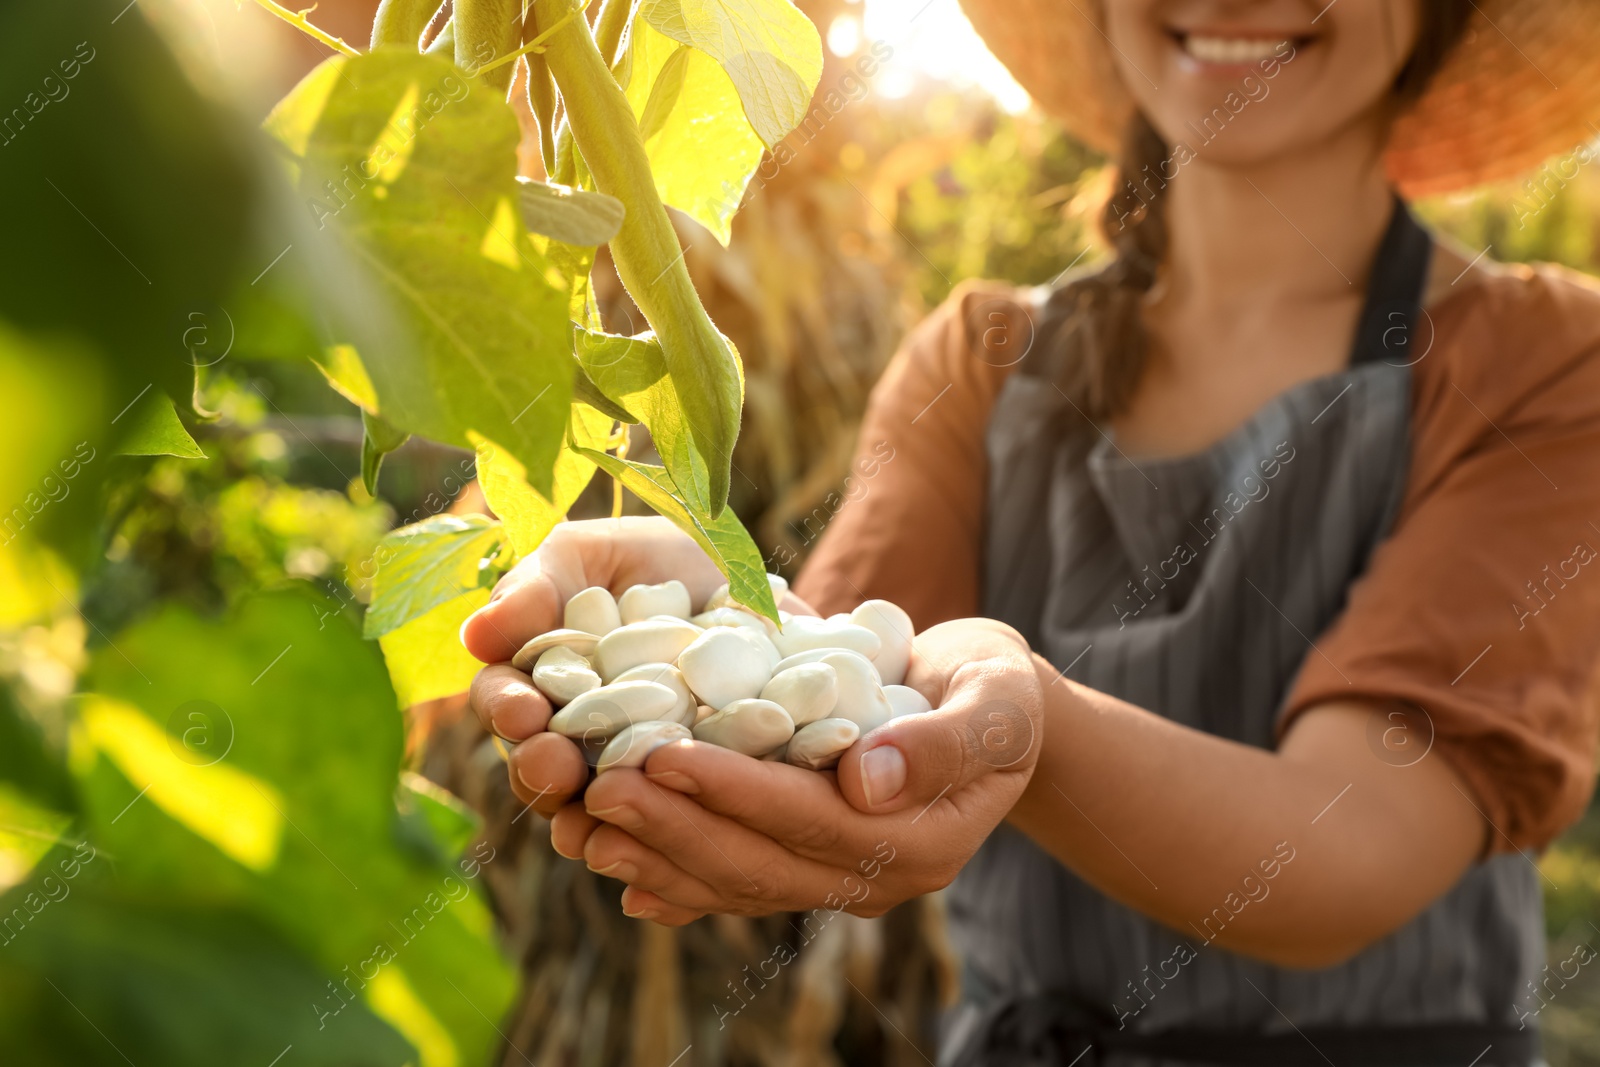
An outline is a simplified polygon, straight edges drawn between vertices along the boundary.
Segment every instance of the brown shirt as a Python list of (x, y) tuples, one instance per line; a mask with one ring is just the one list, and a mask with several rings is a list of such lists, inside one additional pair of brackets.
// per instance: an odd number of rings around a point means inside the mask
[[(1301, 711), (1331, 701), (1403, 702), (1425, 708), (1435, 733), (1434, 748), (1453, 763), (1495, 829), (1495, 849), (1542, 847), (1581, 813), (1593, 788), (1600, 699), (1600, 285), (1563, 269), (1516, 267), (1494, 275), (1428, 308), (1433, 343), (1413, 369), (1412, 440), (1406, 496), (1393, 533), (1376, 549), (1366, 574), (1352, 585), (1344, 613), (1317, 640), (1286, 700), (1279, 732)], [(965, 284), (912, 334), (875, 389), (857, 449), (862, 483), (836, 514), (797, 583), (797, 592), (826, 615), (878, 596), (904, 605), (919, 628), (978, 613), (986, 473), (984, 440), (989, 411), (1020, 350), (1003, 347), (1028, 343), (1027, 324), (995, 318), (995, 309), (1022, 298), (1003, 285)]]

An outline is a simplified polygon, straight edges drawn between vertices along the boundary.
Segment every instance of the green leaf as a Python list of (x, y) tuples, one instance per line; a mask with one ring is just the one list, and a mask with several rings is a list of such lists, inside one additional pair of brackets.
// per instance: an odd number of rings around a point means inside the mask
[(206, 455), (185, 429), (176, 412), (174, 402), (165, 393), (153, 392), (140, 401), (128, 415), (129, 425), (118, 445), (119, 454), (131, 456), (149, 456), (166, 455), (184, 458), (204, 459)]
[(411, 707), (423, 702), (466, 692), (473, 678), (483, 665), (466, 651), (459, 640), (459, 629), (468, 616), (488, 602), (490, 589), (478, 589), (438, 605), (423, 615), (384, 635), (379, 640), (397, 699), (402, 707)]
[(596, 384), (589, 379), (580, 363), (575, 369), (574, 382), (574, 399), (593, 408), (612, 419), (627, 424), (639, 424), (641, 419), (606, 397)]
[(482, 818), (462, 800), (441, 786), (418, 774), (407, 771), (400, 775), (400, 787), (397, 797), (402, 819), (414, 814), (428, 829), (429, 840), (438, 846), (444, 859), (451, 862), (461, 855), (481, 830)]
[(361, 460), (363, 486), (369, 495), (376, 495), (378, 474), (384, 457), (402, 446), (411, 435), (394, 427), (380, 416), (363, 409), (361, 413), (363, 429)]
[(663, 35), (702, 51), (722, 66), (735, 86), (750, 124), (766, 146), (772, 147), (802, 122), (822, 73), (821, 41), (812, 22), (787, 0), (644, 0), (639, 15)]
[(697, 516), (681, 498), (666, 468), (637, 462), (590, 450), (580, 450), (602, 469), (618, 479), (647, 505), (688, 533), (712, 559), (728, 580), (731, 595), (743, 604), (778, 624), (778, 609), (769, 584), (760, 551), (732, 510), (727, 508), (714, 521)]
[(570, 245), (593, 247), (609, 242), (620, 229), (625, 212), (622, 202), (605, 194), (548, 183), (518, 178), (522, 221), (530, 231)]
[[(51, 337), (50, 347), (99, 352), (102, 381), (97, 384), (114, 416), (146, 386), (175, 397), (189, 394), (192, 371), (180, 345), (192, 312), (214, 313), (240, 270), (247, 234), (253, 225), (271, 226), (251, 151), (226, 113), (199, 93), (154, 30), (150, 14), (124, 10), (127, 0), (84, 0), (71, 4), (0, 4), (0, 94), (6, 126), (0, 175), (0, 202), (8, 205), (4, 252), (0, 257), (0, 317), (15, 330)], [(115, 439), (127, 419), (105, 430), (109, 418), (87, 439), (96, 446)], [(97, 495), (80, 481), (71, 495), (89, 500)], [(98, 465), (92, 465), (87, 482), (99, 481)], [(7, 409), (15, 413), (17, 401), (7, 393)]]
[[(660, 131), (676, 104), (683, 89), (688, 60), (694, 51), (688, 44), (670, 48), (670, 53), (655, 75), (653, 84), (649, 85), (648, 99), (639, 115), (640, 137), (647, 142)], [(640, 49), (634, 49), (630, 71), (643, 67), (643, 73), (648, 71), (648, 60), (643, 57)], [(648, 31), (648, 25), (640, 21), (635, 28), (636, 35), (643, 37)]]
[[(41, 803), (0, 779), (0, 891), (22, 881), (51, 850), (68, 836), (71, 817)], [(0, 911), (0, 916), (6, 915), (7, 911)]]
[[(64, 854), (80, 875), (70, 881), (57, 874), (53, 884), (70, 895), (45, 907), (7, 949), (0, 971), (0, 1031), (6, 1035), (8, 1063), (92, 1065), (161, 1064), (173, 1067), (211, 1067), (222, 1062), (266, 1065), (292, 1047), (293, 1063), (314, 1067), (391, 1067), (416, 1062), (416, 1052), (358, 999), (341, 1006), (328, 987), (335, 970), (323, 970), (251, 913), (198, 900), (142, 899), (93, 882), (95, 868), (114, 862), (102, 853), (85, 863)], [(19, 893), (0, 901), (7, 916), (23, 904)]]
[(274, 110), (266, 125), (292, 147), (304, 137), (299, 189), (318, 224), (333, 232), (356, 262), (365, 266), (396, 315), (393, 344), (360, 352), (382, 415), (395, 427), (467, 447), (473, 433), (497, 441), (523, 464), (533, 485), (548, 492), (553, 464), (560, 450), (571, 396), (569, 281), (533, 243), (521, 219), (515, 153), (520, 134), (513, 110), (484, 84), (469, 80), (443, 59), (389, 46), (358, 57), (333, 57), (309, 75)]
[[(592, 479), (595, 468), (591, 460), (566, 447), (555, 464), (553, 497), (547, 498), (530, 486), (519, 463), (492, 441), (480, 440), (477, 445), (476, 460), (479, 484), (490, 507), (504, 523), (514, 551), (521, 558), (533, 552), (558, 522), (562, 520)], [(581, 403), (571, 409), (570, 435), (582, 446), (603, 449), (609, 437), (613, 419)]]
[(437, 606), (479, 588), (479, 564), (499, 547), (506, 534), (500, 523), (485, 516), (443, 514), (394, 530), (383, 538), (374, 557), (380, 562), (373, 583), (373, 595), (364, 620), (364, 634), (368, 639), (381, 637), (426, 614)]
[(674, 383), (669, 375), (659, 343), (651, 333), (631, 338), (579, 329), (575, 339), (579, 361), (591, 381), (611, 400), (637, 414), (651, 432), (652, 440), (674, 482), (688, 500), (697, 505), (709, 495), (709, 469), (694, 442)]
[[(114, 860), (117, 885), (134, 898), (198, 907), (244, 909), (276, 931), (326, 975), (349, 980), (350, 1007), (325, 1025), (341, 1042), (352, 1029), (352, 1007), (361, 1002), (417, 1046), (419, 1063), (484, 1063), (501, 1043), (492, 1023), (510, 1004), (515, 982), (500, 951), (473, 872), (423, 857), (397, 839), (395, 798), (403, 752), (402, 722), (377, 652), (337, 614), (321, 619), (313, 601), (288, 593), (253, 598), (222, 620), (169, 608), (122, 632), (94, 655), (72, 745), (88, 840)], [(458, 644), (453, 629), (407, 651), (417, 669), (436, 668)], [(113, 991), (128, 1012), (149, 1009), (138, 986), (124, 982)], [(232, 1050), (208, 1045), (202, 1062), (233, 1062)], [(163, 1008), (168, 1026), (191, 1010), (179, 999)], [(378, 945), (387, 945), (394, 960), (377, 967), (372, 961)], [(226, 966), (212, 961), (201, 970), (229, 981)], [(317, 1012), (303, 1000), (297, 1010), (316, 1027)], [(448, 886), (463, 884), (449, 904), (442, 899)], [(246, 955), (232, 969), (249, 969)]]
[(331, 345), (317, 357), (313, 357), (314, 364), (335, 391), (365, 412), (377, 413), (378, 407), (377, 395), (370, 377), (356, 349), (349, 344)]
[(693, 218), (726, 246), (731, 236), (731, 223), (765, 148), (746, 117), (733, 82), (716, 61), (705, 53), (664, 36), (641, 16), (634, 20), (626, 95), (639, 121), (653, 175), (662, 200)]

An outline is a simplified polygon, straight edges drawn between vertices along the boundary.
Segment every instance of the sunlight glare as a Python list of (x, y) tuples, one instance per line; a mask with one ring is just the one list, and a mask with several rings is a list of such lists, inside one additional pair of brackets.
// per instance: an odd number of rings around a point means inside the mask
[(894, 52), (874, 82), (874, 91), (887, 98), (905, 97), (913, 88), (918, 75), (957, 86), (975, 87), (993, 97), (1007, 112), (1020, 113), (1030, 106), (1030, 98), (985, 46), (970, 25), (957, 0), (866, 0), (863, 29), (867, 40), (885, 42)]

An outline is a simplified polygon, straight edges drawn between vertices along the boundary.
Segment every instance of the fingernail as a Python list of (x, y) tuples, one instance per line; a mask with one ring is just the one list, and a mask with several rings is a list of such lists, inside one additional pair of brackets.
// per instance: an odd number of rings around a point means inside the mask
[(663, 771), (646, 775), (647, 779), (657, 784), (685, 794), (694, 795), (700, 792), (699, 784), (683, 773), (675, 771)]
[(903, 754), (894, 745), (883, 745), (872, 749), (863, 755), (860, 764), (863, 789), (868, 806), (876, 806), (891, 799), (901, 791), (905, 784), (907, 771)]
[(624, 914), (631, 918), (647, 920), (656, 918), (660, 913), (655, 909), (650, 907), (642, 907), (636, 910), (630, 911), (624, 908)]
[(608, 877), (630, 884), (639, 878), (639, 872), (636, 866), (627, 861), (618, 861), (607, 867), (600, 869), (589, 865), (589, 869), (597, 874)]
[(625, 830), (632, 831), (641, 828), (644, 824), (644, 820), (641, 814), (635, 809), (627, 805), (620, 805), (615, 807), (589, 812), (595, 817)]

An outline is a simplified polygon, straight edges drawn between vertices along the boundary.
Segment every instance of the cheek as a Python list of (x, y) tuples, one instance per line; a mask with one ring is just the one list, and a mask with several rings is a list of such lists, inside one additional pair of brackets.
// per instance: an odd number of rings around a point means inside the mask
[[(1101, 0), (1095, 15), (1111, 47), (1111, 58), (1116, 67), (1121, 80), (1142, 107), (1149, 109), (1146, 94), (1156, 94), (1155, 85), (1162, 82), (1156, 70), (1163, 64), (1163, 53), (1168, 43), (1158, 0)], [(1080, 17), (1068, 7), (1067, 14), (1071, 17)]]

